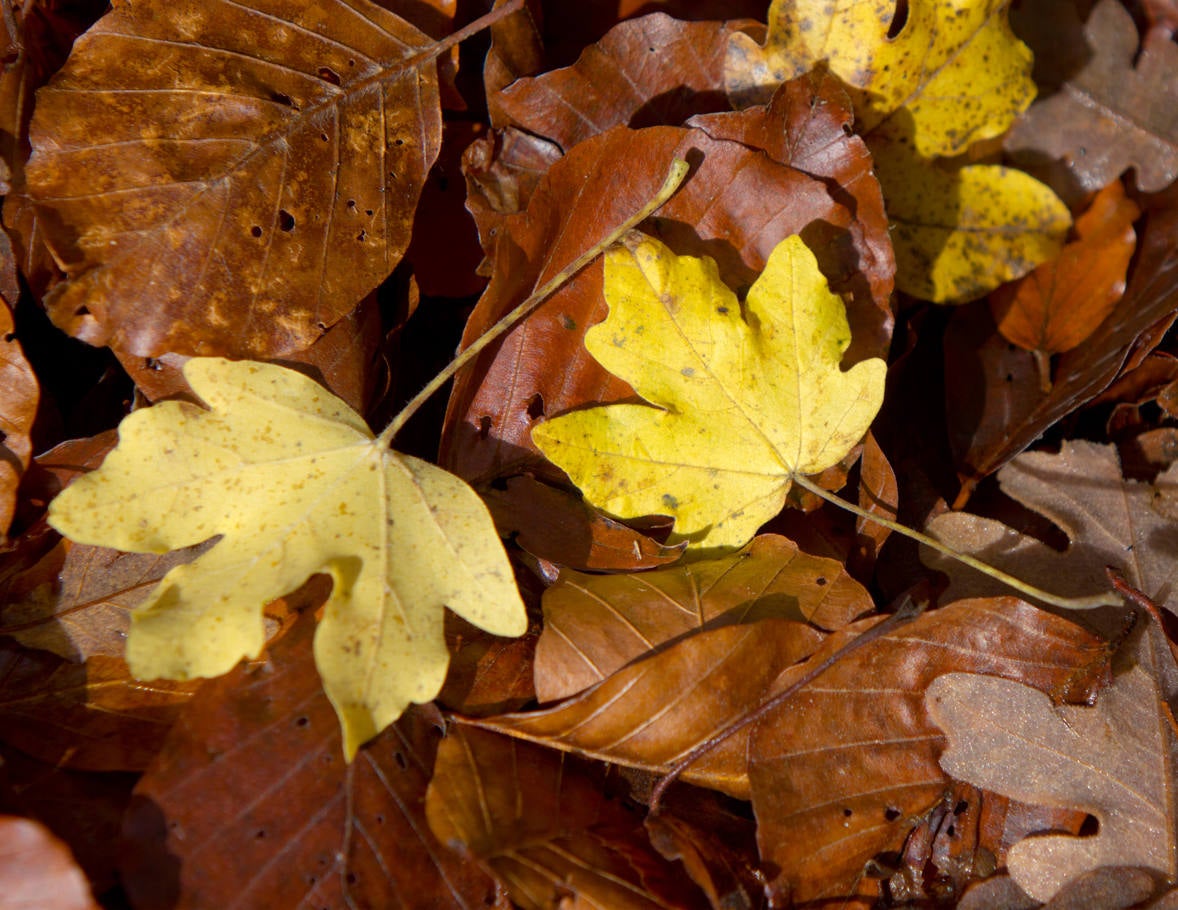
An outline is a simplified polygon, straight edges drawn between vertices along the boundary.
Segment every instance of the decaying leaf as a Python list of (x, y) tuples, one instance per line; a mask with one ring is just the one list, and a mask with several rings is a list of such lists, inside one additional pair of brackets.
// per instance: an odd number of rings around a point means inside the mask
[(1124, 293), (1126, 273), (1136, 245), (1136, 235), (1132, 225), (1140, 214), (1138, 206), (1126, 197), (1119, 181), (1115, 181), (1097, 195), (1088, 210), (1074, 222), (1078, 239), (1066, 245), (1058, 257), (1039, 266), (1016, 284), (1004, 286), (991, 295), (990, 303), (999, 330), (1005, 338), (1025, 349), (1048, 355), (1071, 350), (1090, 336), (1113, 309)]
[(38, 96), (27, 176), (32, 199), (54, 215), (47, 222), (50, 243), (71, 278), (47, 302), (55, 322), (77, 336), (146, 357), (162, 353), (268, 355), (305, 348), (389, 274), (407, 246), (418, 194), (440, 146), (440, 110), (432, 39), (368, 0), (329, 0), (323, 3), (150, 0), (119, 4), (77, 42), (66, 66)]
[(431, 836), (425, 819), (424, 798), (441, 734), (442, 717), (431, 705), (412, 709), (362, 750), (347, 768), (340, 759), (340, 730), (313, 671), (311, 615), (305, 614), (286, 636), (269, 648), (266, 662), (239, 665), (229, 675), (207, 683), (166, 740), (158, 758), (138, 784), (124, 824), (122, 880), (136, 907), (190, 910), (232, 906), (247, 910), (297, 906), (478, 910), (507, 910), (493, 882), (470, 862), (449, 852)]
[[(1107, 589), (1106, 565), (1119, 569), (1131, 585), (1178, 613), (1178, 590), (1174, 589), (1178, 566), (1178, 529), (1162, 503), (1178, 491), (1178, 464), (1159, 476), (1154, 484), (1123, 479), (1115, 447), (1077, 440), (1065, 442), (1060, 453), (1030, 452), (1016, 457), (997, 474), (1004, 493), (1049, 519), (1068, 535), (1069, 549), (1062, 554), (1036, 539), (1017, 532), (998, 521), (962, 512), (946, 512), (929, 522), (927, 531), (944, 543), (1063, 596), (1086, 596)], [(949, 599), (993, 593), (1002, 587), (987, 576), (926, 550), (921, 553), (925, 563), (950, 575)]]
[[(1062, 160), (1081, 192), (1094, 192), (1133, 168), (1137, 187), (1145, 193), (1161, 191), (1178, 176), (1178, 49), (1166, 34), (1154, 31), (1147, 33), (1140, 47), (1137, 27), (1130, 12), (1117, 0), (1101, 0), (1092, 10), (1083, 31), (1087, 55), (1063, 74), (1066, 78), (1055, 92), (1037, 101), (1014, 126), (1004, 144), (1015, 160), (1033, 166), (1043, 163), (1043, 157)], [(1062, 17), (1076, 16), (1072, 3), (1054, 4), (1050, 40), (1058, 43)]]
[(885, 363), (877, 358), (863, 361), (843, 373), (838, 364), (850, 341), (843, 303), (832, 294), (800, 236), (780, 242), (742, 306), (722, 282), (712, 260), (676, 256), (659, 242), (645, 238), (606, 253), (605, 293), (610, 306), (610, 318), (586, 333), (586, 347), (603, 366), (630, 383), (655, 406), (620, 404), (574, 412), (550, 420), (533, 429), (533, 440), (548, 457), (568, 473), (590, 502), (617, 516), (664, 514), (675, 517), (675, 536), (700, 549), (743, 546), (761, 524), (780, 511), (795, 474), (816, 474), (839, 461), (864, 435), (882, 400)]
[(210, 409), (171, 401), (133, 413), (120, 425), (120, 443), (99, 469), (81, 478), (52, 502), (50, 523), (72, 539), (133, 551), (161, 553), (222, 535), (220, 542), (193, 562), (173, 569), (133, 616), (126, 656), (136, 677), (183, 679), (224, 674), (244, 656), (257, 656), (266, 640), (261, 608), (267, 602), (300, 586), (312, 573), (330, 573), (335, 584), (316, 636), (316, 662), (345, 731), (346, 756), (397, 718), (409, 702), (429, 702), (441, 687), (448, 661), (442, 633), (442, 605), (447, 605), (477, 625), (499, 634), (518, 635), (527, 629), (524, 609), (489, 514), (477, 496), (457, 478), (426, 462), (390, 451), (374, 438), (359, 414), (301, 373), (271, 365), (196, 357), (185, 365), (185, 378)]
[(666, 860), (651, 846), (640, 816), (606, 793), (599, 771), (581, 760), (459, 723), (440, 744), (435, 771), (426, 796), (426, 811), (430, 829), (441, 842), (478, 860), (506, 885), (514, 904), (525, 910), (544, 910), (561, 905), (629, 910), (702, 910), (708, 903), (676, 864)]
[[(31, 435), (40, 397), (39, 383), (16, 335), (9, 303), (0, 295), (0, 541), (7, 534), (15, 509), (18, 485), (33, 453)], [(11, 250), (6, 237), (0, 238), (0, 268), (7, 260), (7, 268), (11, 269)]]
[(1178, 758), (1178, 744), (1170, 711), (1159, 690), (1152, 661), (1122, 669), (1111, 686), (1101, 692), (1094, 708), (1055, 705), (1047, 694), (1013, 681), (965, 673), (941, 675), (927, 688), (926, 703), (933, 720), (947, 733), (949, 744), (939, 763), (951, 776), (1020, 800), (1081, 808), (1095, 815), (1101, 827), (1097, 835), (1082, 838), (1045, 834), (1022, 840), (1011, 848), (1006, 859), (1011, 875), (1025, 892), (1040, 901), (1049, 901), (1062, 886), (1080, 874), (1105, 865), (1134, 865), (1151, 867), (1171, 879), (1178, 873), (1178, 830), (1175, 826), (1175, 762)]

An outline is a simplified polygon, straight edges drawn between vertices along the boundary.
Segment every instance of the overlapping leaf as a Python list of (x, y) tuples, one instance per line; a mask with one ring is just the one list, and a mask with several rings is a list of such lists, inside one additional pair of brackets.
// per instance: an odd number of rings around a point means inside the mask
[(611, 308), (609, 319), (587, 332), (585, 345), (604, 367), (630, 382), (654, 406), (619, 404), (562, 415), (536, 427), (531, 435), (543, 452), (569, 474), (590, 502), (617, 516), (664, 514), (675, 517), (675, 536), (703, 549), (743, 546), (763, 523), (780, 511), (795, 474), (816, 474), (838, 462), (864, 435), (882, 400), (885, 365), (878, 358), (860, 362), (844, 374), (838, 364), (850, 341), (843, 303), (832, 294), (800, 236), (779, 243), (742, 306), (722, 282), (712, 260), (675, 256), (659, 242), (645, 238), (606, 254), (605, 292)]
[(185, 377), (211, 410), (172, 401), (134, 413), (121, 424), (119, 445), (100, 469), (83, 477), (53, 501), (52, 524), (74, 540), (105, 543), (125, 550), (160, 553), (222, 535), (220, 542), (193, 562), (172, 570), (135, 615), (126, 653), (133, 672), (140, 677), (188, 678), (224, 674), (244, 656), (257, 656), (266, 640), (261, 608), (267, 602), (300, 586), (312, 573), (329, 572), (335, 585), (316, 639), (316, 662), (344, 727), (346, 755), (397, 718), (409, 702), (429, 702), (442, 685), (448, 660), (442, 634), (442, 606), (446, 604), (482, 627), (503, 634), (522, 634), (527, 620), (507, 562), (484, 505), (463, 482), (428, 463), (389, 451), (372, 435), (357, 412), (299, 373), (270, 365), (196, 357), (185, 365)]
[(440, 145), (438, 83), (429, 37), (367, 0), (333, 0), (318, 4), (215, 1), (196, 5), (153, 0), (117, 5), (75, 45), (70, 61), (38, 98), (27, 177), (32, 198), (48, 212), (49, 242), (71, 278), (48, 302), (53, 320), (73, 334), (144, 356), (172, 352), (260, 356), (304, 348), (390, 274), (407, 245), (418, 193)]

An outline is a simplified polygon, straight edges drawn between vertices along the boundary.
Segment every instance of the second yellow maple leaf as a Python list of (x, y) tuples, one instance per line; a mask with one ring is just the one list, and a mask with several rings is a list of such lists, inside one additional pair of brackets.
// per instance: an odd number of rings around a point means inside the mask
[(712, 260), (677, 256), (653, 238), (636, 239), (605, 254), (605, 294), (611, 310), (607, 320), (586, 332), (586, 348), (606, 369), (629, 382), (650, 404), (621, 404), (571, 412), (535, 427), (532, 438), (544, 454), (567, 472), (592, 504), (621, 517), (666, 513), (675, 519), (675, 538), (696, 547), (739, 547), (751, 539), (759, 526), (780, 511), (794, 476), (817, 473), (838, 462), (862, 438), (882, 403), (886, 365), (881, 359), (866, 360), (844, 373), (838, 365), (851, 340), (843, 302), (830, 291), (813, 255), (796, 235), (779, 243), (743, 305), (722, 282)]

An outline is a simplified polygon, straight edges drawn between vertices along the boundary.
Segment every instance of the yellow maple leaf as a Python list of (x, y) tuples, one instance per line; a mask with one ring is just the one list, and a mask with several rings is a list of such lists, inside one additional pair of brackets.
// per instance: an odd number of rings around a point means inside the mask
[(397, 719), (410, 702), (429, 702), (442, 686), (449, 658), (442, 635), (443, 604), (493, 634), (520, 635), (526, 628), (526, 615), (506, 557), (484, 504), (465, 483), (434, 465), (393, 451), (372, 435), (360, 414), (307, 377), (277, 365), (196, 357), (184, 365), (185, 378), (209, 407), (170, 401), (130, 414), (119, 427), (120, 441), (99, 469), (78, 479), (50, 504), (50, 524), (72, 540), (135, 552), (163, 553), (221, 535), (220, 541), (191, 563), (172, 569), (133, 616), (126, 657), (136, 677), (183, 679), (224, 674), (242, 658), (258, 656), (265, 642), (262, 607), (296, 588), (314, 573), (330, 573), (334, 586), (315, 636), (315, 657), (325, 690), (340, 717), (348, 760), (362, 743)]
[(1007, 16), (1008, 0), (909, 0), (904, 24), (893, 37), (888, 37), (899, 5), (893, 0), (774, 0), (768, 14), (768, 33), (763, 46), (741, 32), (732, 36), (725, 74), (730, 92), (758, 92), (809, 71), (822, 61), (851, 89), (860, 133), (897, 138), (910, 132), (917, 153), (926, 157), (957, 154), (973, 142), (1002, 134), (1035, 97), (1031, 52), (1011, 31)]
[(610, 307), (608, 319), (586, 332), (586, 348), (606, 369), (629, 382), (652, 405), (620, 404), (567, 413), (536, 426), (531, 438), (546, 456), (567, 472), (591, 503), (617, 516), (667, 514), (675, 518), (675, 538), (698, 548), (737, 548), (751, 539), (760, 525), (780, 511), (794, 476), (818, 473), (839, 461), (863, 437), (882, 402), (886, 364), (878, 358), (864, 361), (843, 373), (838, 364), (851, 339), (842, 300), (831, 293), (811, 251), (795, 235), (777, 245), (743, 305), (721, 282), (713, 260), (676, 256), (658, 241), (644, 237), (605, 254), (605, 295)]
[(1057, 256), (1071, 221), (1065, 205), (1045, 185), (1018, 171), (989, 165), (937, 170), (930, 159), (963, 153), (973, 142), (1002, 135), (1035, 97), (1031, 51), (1010, 31), (1006, 0), (909, 0), (903, 25), (889, 38), (899, 6), (894, 0), (773, 0), (768, 16), (768, 33), (762, 46), (743, 33), (731, 37), (725, 75), (729, 91), (738, 97), (761, 98), (775, 86), (823, 63), (849, 87), (858, 129), (873, 153), (893, 229), (898, 289), (933, 302), (956, 303), (975, 298)]

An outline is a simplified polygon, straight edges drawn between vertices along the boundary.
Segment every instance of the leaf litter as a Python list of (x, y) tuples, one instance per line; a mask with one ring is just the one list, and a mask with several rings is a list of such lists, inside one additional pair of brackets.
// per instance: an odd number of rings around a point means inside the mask
[[(862, 515), (835, 520), (810, 491), (847, 485), (861, 509), (919, 527), (953, 501), (978, 515), (940, 515), (931, 527), (965, 526), (965, 549), (1009, 544), (1013, 571), (1058, 593), (1104, 591), (1103, 562), (1167, 608), (1173, 483), (1165, 360), (1172, 357), (1174, 196), (1163, 105), (1172, 64), (1164, 4), (1144, 4), (1142, 35), (1120, 3), (1022, 5), (1010, 18), (1003, 2), (868, 4), (834, 15), (808, 0), (728, 7), (672, 3), (633, 19), (552, 4), (501, 9), (486, 72), (430, 37), (464, 25), (450, 4), (235, 3), (206, 8), (24, 3), (1, 19), (13, 41), (0, 82), (13, 254), (3, 253), (13, 396), (0, 396), (8, 540), (0, 554), (2, 803), (44, 821), (74, 851), (101, 897), (137, 907), (275, 904), (546, 907), (558, 901), (641, 907), (974, 904), (1011, 883), (1011, 907), (1116, 896), (1124, 907), (1161, 897), (1174, 877), (1170, 825), (1092, 785), (1092, 767), (1166, 803), (1174, 783), (1164, 742), (1176, 688), (1168, 637), (1140, 608), (1061, 618), (951, 568), (948, 592), (928, 594), (930, 576), (895, 532), (870, 532)], [(712, 383), (752, 409), (759, 433), (806, 425), (764, 389), (796, 381), (801, 415), (849, 407), (845, 383), (872, 363), (871, 403), (821, 459), (790, 442), (763, 512), (740, 523), (738, 496), (703, 497), (656, 468), (628, 502), (600, 491), (606, 460), (551, 464), (532, 435), (622, 410), (677, 426), (661, 455), (727, 475), (757, 463), (732, 426), (698, 409)], [(306, 470), (359, 451), (441, 484), (425, 525), (479, 516), (456, 540), (489, 558), (492, 598), (462, 585), (453, 547), (439, 541), (390, 551), (354, 522), (377, 514), (409, 526), (408, 509), (354, 483), (347, 516), (308, 508)], [(651, 196), (673, 159), (689, 163), (688, 179), (629, 242), (593, 262), (458, 374), (446, 414), (420, 412), (395, 454), (371, 434), (443, 361), (574, 263)], [(349, 616), (361, 639), (406, 596), (428, 600), (429, 647), (414, 641), (340, 727), (330, 707), (363, 663), (315, 644)], [(690, 344), (763, 366), (693, 381), (658, 336), (658, 316), (698, 306), (699, 294), (729, 311), (693, 325)], [(179, 367), (260, 373), (292, 392), (269, 450), (247, 441), (275, 402), (249, 392), (225, 413), (211, 378), (186, 385)], [(781, 316), (760, 306), (786, 248), (802, 305), (819, 301), (832, 316), (792, 324), (793, 366), (765, 368)], [(212, 560), (237, 564), (218, 580), (244, 633), (222, 647), (199, 621), (149, 633), (179, 605), (214, 614), (189, 584)], [(1053, 294), (1017, 305), (1039, 334), (999, 333), (1006, 291), (945, 311), (1037, 268), (1052, 274)], [(1036, 779), (1041, 754), (1008, 748), (1018, 717), (1031, 712), (1082, 761)], [(712, 277), (688, 294), (620, 287), (614, 268), (641, 249), (655, 272), (695, 269)], [(1100, 242), (1118, 262), (1097, 288), (1077, 266), (1097, 262), (1091, 221), (1117, 182), (1127, 190)], [(163, 41), (166, 65), (127, 69), (124, 46)], [(500, 603), (499, 639), (441, 610), (487, 611)], [(256, 570), (278, 521), (292, 529), (273, 573)], [(686, 755), (697, 759), (649, 813), (657, 777)], [(106, 432), (129, 412), (116, 453), (98, 470)], [(893, 628), (885, 616), (916, 597), (925, 614)], [(207, 682), (147, 683), (136, 675), (225, 675)], [(1049, 115), (1088, 92), (1090, 119)], [(125, 843), (116, 880), (111, 833), (124, 811)], [(39, 310), (69, 332), (110, 352), (68, 346)], [(645, 365), (616, 377), (598, 354)], [(278, 365), (205, 359), (207, 354), (283, 359)], [(653, 318), (625, 321), (618, 314), (644, 299)], [(681, 429), (698, 423), (715, 445), (696, 446)], [(999, 486), (1049, 519), (1018, 512)], [(109, 502), (91, 494), (121, 472)], [(681, 556), (685, 536), (713, 552)], [(919, 409), (894, 396), (923, 388)]]

